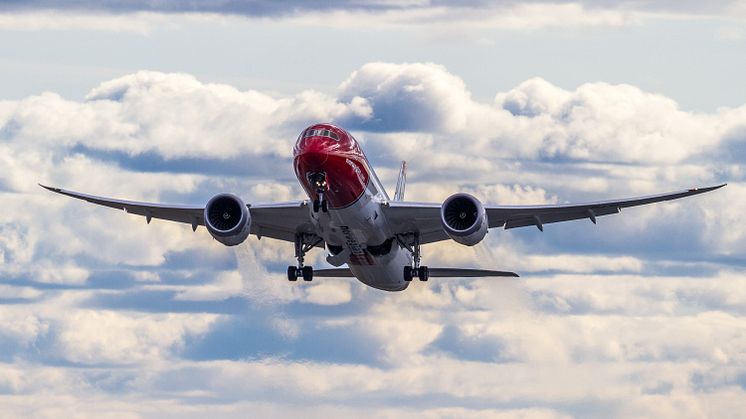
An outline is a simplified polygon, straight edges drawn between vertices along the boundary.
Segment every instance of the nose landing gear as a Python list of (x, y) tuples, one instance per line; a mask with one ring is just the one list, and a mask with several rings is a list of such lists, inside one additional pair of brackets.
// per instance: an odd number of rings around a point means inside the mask
[(309, 174), (309, 180), (311, 184), (316, 190), (318, 198), (313, 201), (313, 211), (318, 213), (320, 209), (323, 212), (328, 212), (328, 206), (327, 201), (325, 198), (325, 191), (329, 188), (326, 179), (325, 174), (320, 172)]

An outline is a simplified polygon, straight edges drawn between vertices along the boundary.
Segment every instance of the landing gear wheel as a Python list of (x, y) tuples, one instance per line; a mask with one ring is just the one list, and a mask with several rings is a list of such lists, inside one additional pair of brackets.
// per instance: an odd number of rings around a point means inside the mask
[(420, 266), (417, 271), (419, 280), (425, 282), (423, 281), (428, 281), (429, 277), (429, 270), (427, 266)]
[(320, 208), (320, 205), (319, 200), (314, 200), (313, 203), (313, 211), (314, 213), (318, 213)]
[(412, 260), (413, 266), (404, 266), (404, 280), (408, 282), (412, 281), (415, 276), (419, 278), (420, 281), (428, 281), (429, 277), (429, 270), (427, 266), (420, 266), (421, 255), (420, 248), (420, 240), (419, 233), (412, 233), (413, 237), (412, 243), (407, 242), (405, 237), (400, 236), (396, 236), (400, 246), (408, 250), (412, 255)]
[(287, 271), (287, 276), (289, 281), (297, 281), (298, 277), (298, 270), (296, 267), (292, 266), (288, 266)]
[(328, 212), (328, 205), (326, 200), (323, 200), (321, 203), (321, 209), (324, 213)]
[(407, 282), (411, 282), (413, 279), (413, 270), (411, 266), (405, 266), (404, 269), (404, 280)]
[(313, 277), (313, 268), (310, 266), (304, 266), (302, 269), (302, 276), (304, 281), (312, 281)]
[[(299, 233), (295, 237), (295, 256), (298, 262), (297, 266), (289, 266), (287, 270), (288, 280), (291, 281), (297, 281), (298, 277), (303, 277), (304, 281), (311, 281), (313, 278), (313, 268), (310, 266), (304, 266), (304, 260), (306, 252), (317, 246), (323, 242), (323, 239), (315, 235)], [(314, 201), (315, 205), (319, 201)]]

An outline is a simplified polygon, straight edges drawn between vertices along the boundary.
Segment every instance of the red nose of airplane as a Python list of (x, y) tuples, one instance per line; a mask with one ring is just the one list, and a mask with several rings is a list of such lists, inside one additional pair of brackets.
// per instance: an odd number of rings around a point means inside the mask
[(330, 140), (317, 137), (313, 137), (309, 138), (305, 138), (298, 143), (295, 149), (295, 156), (296, 164), (299, 164), (307, 170), (320, 170), (327, 161), (329, 157), (330, 153), (332, 153), (336, 145)]

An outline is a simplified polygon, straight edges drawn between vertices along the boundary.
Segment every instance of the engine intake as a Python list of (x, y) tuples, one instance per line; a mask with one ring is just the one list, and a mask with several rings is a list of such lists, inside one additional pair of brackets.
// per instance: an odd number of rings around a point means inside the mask
[(441, 208), (441, 223), (443, 228), (448, 236), (455, 241), (463, 245), (472, 246), (481, 242), (487, 233), (488, 227), (486, 212), (485, 208), (479, 200), (470, 194), (462, 193), (458, 193), (453, 195), (446, 199)]
[(239, 244), (246, 240), (250, 232), (250, 214), (248, 208), (240, 198), (232, 194), (224, 193), (215, 196), (209, 200), (205, 208), (204, 213), (205, 225), (210, 234), (218, 241), (227, 246), (234, 246)]

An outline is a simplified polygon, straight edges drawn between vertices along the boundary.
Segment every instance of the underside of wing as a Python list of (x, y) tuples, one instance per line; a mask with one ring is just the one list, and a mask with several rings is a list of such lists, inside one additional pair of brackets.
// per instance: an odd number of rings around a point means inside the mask
[(703, 188), (696, 188), (680, 191), (654, 195), (632, 198), (576, 204), (541, 205), (531, 206), (487, 206), (486, 210), (490, 228), (501, 227), (508, 229), (527, 226), (534, 226), (543, 231), (543, 224), (582, 219), (588, 219), (595, 224), (596, 217), (619, 213), (621, 209), (677, 199), (704, 193), (723, 187), (725, 184)]
[[(251, 205), (249, 208), (252, 218), (251, 233), (260, 238), (264, 237), (268, 237), (285, 241), (294, 242), (296, 234), (300, 233), (311, 234), (316, 234), (310, 221), (308, 205), (305, 201), (294, 201), (292, 202), (273, 204), (263, 204)], [(322, 241), (318, 246), (324, 248), (324, 245)]]
[[(544, 224), (581, 219), (588, 219), (595, 223), (597, 217), (618, 213), (622, 208), (626, 208), (687, 197), (715, 190), (726, 185), (725, 184), (702, 188), (697, 188), (662, 194), (632, 198), (575, 204), (538, 205), (516, 206), (485, 206), (489, 228), (503, 227), (507, 229), (529, 226), (534, 226), (543, 231)], [(419, 233), (421, 244), (425, 244), (450, 239), (441, 226), (441, 204), (435, 203), (401, 202), (392, 201), (382, 209), (398, 234)]]
[(431, 243), (449, 239), (441, 225), (440, 213), (441, 205), (436, 203), (428, 203), (397, 201), (392, 201), (382, 209), (386, 215), (388, 221), (392, 224), (392, 228), (400, 234), (405, 234), (415, 232), (419, 233), (421, 244)]
[[(283, 203), (248, 205), (251, 216), (250, 233), (260, 237), (267, 237), (287, 241), (294, 242), (296, 234), (301, 233), (314, 234), (310, 222), (307, 204), (304, 200)], [(124, 200), (91, 195), (48, 186), (39, 185), (50, 191), (99, 205), (122, 210), (128, 213), (146, 217), (148, 223), (153, 219), (160, 219), (183, 223), (191, 225), (194, 230), (199, 226), (205, 224), (204, 215), (204, 206), (162, 204)], [(323, 247), (323, 241), (316, 245)]]
[(195, 229), (200, 225), (204, 225), (204, 206), (176, 205), (169, 205), (125, 200), (96, 196), (43, 185), (39, 185), (47, 190), (102, 206), (123, 210), (130, 214), (134, 214), (146, 217), (148, 223), (153, 218), (167, 220), (189, 224)]

